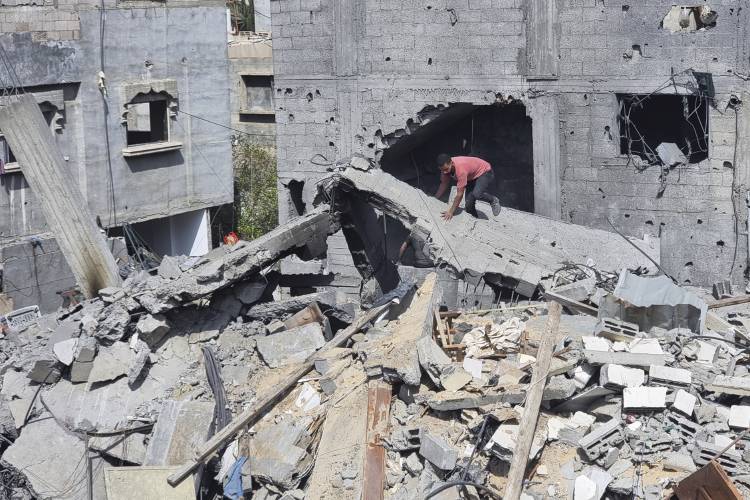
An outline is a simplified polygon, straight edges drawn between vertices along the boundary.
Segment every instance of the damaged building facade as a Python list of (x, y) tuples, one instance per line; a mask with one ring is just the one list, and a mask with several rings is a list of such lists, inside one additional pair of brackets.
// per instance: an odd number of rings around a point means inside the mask
[[(227, 14), (224, 2), (105, 2), (101, 5), (75, 1), (21, 1), (0, 3), (0, 44), (4, 50), (1, 85), (7, 94), (20, 87), (35, 97), (69, 168), (99, 225), (111, 236), (124, 237), (132, 253), (133, 240), (124, 233), (134, 234), (157, 255), (172, 254), (202, 255), (211, 248), (210, 220), (213, 209), (232, 201), (230, 134), (229, 127), (229, 104), (227, 45)], [(3, 137), (0, 147), (2, 162), (0, 201), (5, 215), (0, 220), (3, 269), (3, 293), (10, 298), (10, 309), (36, 305), (46, 312), (61, 307), (75, 282), (35, 198), (9, 145)], [(121, 265), (127, 253), (122, 243), (112, 248)]]
[[(747, 191), (750, 148), (748, 9), (739, 1), (668, 5), (661, 2), (629, 2), (517, 0), (427, 0), (414, 2), (363, 0), (273, 0), (272, 13), (281, 221), (311, 209), (318, 181), (340, 159), (360, 155), (377, 162), (381, 169), (421, 190), (423, 198), (432, 197), (439, 181), (433, 158), (439, 153), (481, 156), (492, 163), (497, 181), (496, 191), (505, 206), (556, 219), (659, 242), (662, 267), (682, 284), (709, 285), (723, 279), (744, 285), (747, 263)], [(328, 274), (319, 284), (358, 287), (361, 278), (340, 234), (330, 239), (327, 259), (321, 263), (287, 263), (286, 272), (303, 275)], [(395, 259), (398, 246), (384, 249), (383, 261)], [(381, 217), (368, 227), (385, 227)]]

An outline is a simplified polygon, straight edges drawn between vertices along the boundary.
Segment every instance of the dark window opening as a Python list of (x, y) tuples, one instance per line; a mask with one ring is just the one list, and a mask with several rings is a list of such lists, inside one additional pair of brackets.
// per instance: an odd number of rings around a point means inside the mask
[(242, 79), (246, 90), (246, 100), (241, 107), (241, 113), (246, 114), (274, 114), (273, 87), (273, 77), (270, 75), (242, 75)]
[(136, 102), (128, 105), (127, 134), (127, 146), (168, 141), (169, 136), (168, 127), (167, 101), (165, 97), (144, 102)]
[[(423, 190), (429, 196), (433, 196), (441, 180), (435, 162), (438, 154), (445, 153), (454, 156), (477, 156), (489, 162), (492, 166), (496, 182), (492, 193), (500, 198), (501, 205), (530, 212), (534, 212), (534, 197), (532, 121), (526, 114), (525, 106), (516, 102), (509, 104), (499, 104), (480, 106), (464, 103), (453, 104), (447, 107), (428, 107), (421, 111), (416, 120), (410, 120), (405, 129), (399, 130), (382, 138), (387, 147), (382, 155), (380, 163), (383, 170), (408, 183)], [(479, 212), (489, 213), (489, 204), (485, 207), (483, 202), (478, 202), (477, 207)]]
[(239, 118), (240, 123), (275, 123), (275, 116), (271, 114), (272, 115), (264, 114), (240, 113)]
[(306, 205), (303, 200), (304, 181), (290, 180), (288, 186), (291, 203), (293, 206), (294, 210), (298, 216), (304, 215), (306, 211)]
[(618, 98), (619, 107), (620, 147), (621, 154), (638, 157), (650, 164), (661, 163), (656, 148), (663, 143), (674, 143), (688, 159), (689, 163), (697, 163), (708, 158), (708, 137), (709, 129), (708, 122), (709, 110), (706, 98), (692, 95), (640, 95), (620, 94)]

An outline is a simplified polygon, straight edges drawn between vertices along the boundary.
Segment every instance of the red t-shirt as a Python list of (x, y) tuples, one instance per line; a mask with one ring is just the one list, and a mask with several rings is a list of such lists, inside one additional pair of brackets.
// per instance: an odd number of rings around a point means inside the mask
[[(452, 157), (455, 170), (454, 177), (457, 181), (457, 189), (465, 188), (467, 183), (475, 180), (482, 175), (491, 170), (491, 165), (487, 162), (477, 157), (463, 156)], [(452, 177), (446, 174), (441, 174), (443, 181), (447, 181)]]

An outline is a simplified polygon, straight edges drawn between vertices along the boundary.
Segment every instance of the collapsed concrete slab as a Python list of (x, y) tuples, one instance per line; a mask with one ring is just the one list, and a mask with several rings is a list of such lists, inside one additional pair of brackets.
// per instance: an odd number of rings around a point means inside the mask
[(62, 427), (52, 418), (47, 415), (45, 417), (29, 423), (16, 441), (2, 455), (3, 462), (24, 473), (34, 494), (40, 499), (68, 499), (85, 498), (87, 491), (86, 468), (82, 461), (85, 454), (85, 442)]
[[(447, 208), (444, 203), (380, 170), (364, 171), (352, 168), (346, 168), (331, 175), (319, 184), (328, 199), (334, 199), (338, 203), (346, 203), (348, 198), (363, 202), (397, 220), (411, 230), (411, 237), (423, 246), (422, 251), (436, 266), (449, 268), (467, 281), (478, 281), (483, 277), (487, 282), (508, 287), (529, 297), (540, 283), (544, 284), (553, 273), (568, 262), (586, 263), (590, 258), (598, 269), (616, 272), (623, 268), (643, 267), (655, 273), (655, 266), (638, 248), (659, 262), (659, 240), (625, 240), (617, 234), (567, 223), (529, 213), (504, 208), (500, 215), (489, 220), (476, 219), (464, 212), (456, 214), (450, 222), (444, 222), (439, 214)], [(380, 226), (369, 225), (359, 230), (368, 234), (368, 240), (375, 239), (373, 231), (380, 231)], [(378, 268), (379, 263), (372, 263), (372, 268)]]
[(175, 279), (164, 284), (137, 297), (138, 302), (152, 314), (162, 313), (248, 278), (277, 260), (291, 254), (299, 254), (305, 258), (315, 257), (326, 251), (326, 237), (336, 231), (336, 225), (326, 208), (320, 208), (308, 214), (293, 219), (254, 241), (241, 241), (231, 246), (222, 246), (210, 252), (195, 265)]

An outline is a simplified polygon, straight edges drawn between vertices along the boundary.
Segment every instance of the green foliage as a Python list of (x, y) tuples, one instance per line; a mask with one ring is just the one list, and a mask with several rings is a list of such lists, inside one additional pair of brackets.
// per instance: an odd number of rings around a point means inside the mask
[(233, 23), (238, 29), (240, 31), (255, 31), (255, 15), (254, 0), (234, 0), (229, 3), (230, 10)]
[(240, 138), (233, 148), (233, 156), (235, 183), (235, 208), (237, 220), (236, 228), (241, 239), (251, 240), (257, 238), (275, 228), (278, 224), (277, 171), (275, 154), (268, 148), (253, 144), (246, 138)]

